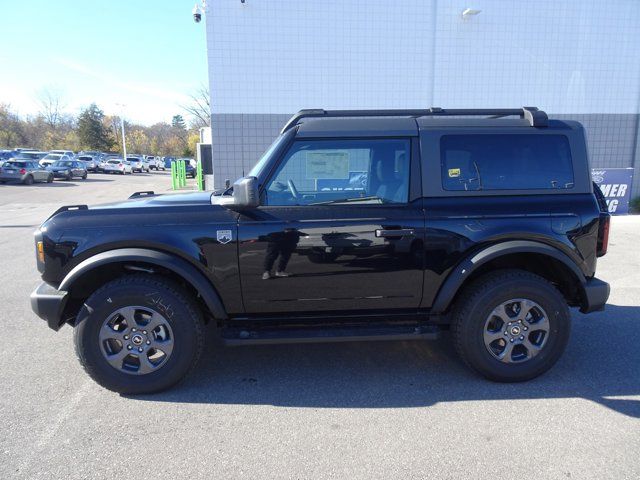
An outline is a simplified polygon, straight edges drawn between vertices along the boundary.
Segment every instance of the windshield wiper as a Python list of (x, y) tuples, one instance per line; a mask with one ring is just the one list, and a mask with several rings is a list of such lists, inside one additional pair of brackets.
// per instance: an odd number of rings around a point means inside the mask
[(309, 205), (323, 205), (341, 203), (346, 203), (359, 202), (375, 200), (380, 200), (380, 203), (384, 203), (384, 199), (374, 195), (375, 196), (361, 197), (353, 197), (333, 200), (321, 202), (312, 203)]

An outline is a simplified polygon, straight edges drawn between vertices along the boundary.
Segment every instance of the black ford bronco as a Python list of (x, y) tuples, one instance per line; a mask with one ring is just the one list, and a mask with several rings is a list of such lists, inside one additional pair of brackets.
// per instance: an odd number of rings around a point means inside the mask
[(155, 392), (173, 385), (194, 367), (203, 349), (205, 324), (214, 325), (227, 345), (270, 343), (434, 338), (441, 330), (450, 330), (457, 352), (470, 367), (491, 380), (510, 382), (530, 379), (548, 370), (561, 356), (570, 334), (570, 306), (586, 313), (604, 309), (610, 286), (594, 277), (597, 257), (606, 254), (610, 219), (603, 198), (591, 180), (584, 130), (578, 122), (553, 120), (534, 107), (518, 109), (338, 111), (304, 110), (293, 116), (250, 173), (225, 191), (171, 194), (135, 193), (127, 201), (90, 207), (83, 205), (61, 207), (35, 233), (37, 265), (44, 281), (31, 295), (32, 309), (56, 331), (66, 322), (74, 326), (77, 355), (86, 371), (102, 386), (123, 393)]

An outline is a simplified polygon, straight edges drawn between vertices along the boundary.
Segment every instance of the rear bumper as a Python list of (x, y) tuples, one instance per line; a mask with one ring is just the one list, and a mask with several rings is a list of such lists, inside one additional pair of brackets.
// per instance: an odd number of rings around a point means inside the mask
[(43, 282), (34, 290), (30, 296), (31, 307), (35, 314), (47, 322), (48, 326), (54, 330), (59, 330), (62, 325), (63, 321), (62, 315), (67, 301), (68, 292), (58, 290), (53, 286), (45, 282)]
[(584, 285), (585, 301), (580, 310), (583, 313), (589, 313), (603, 310), (610, 294), (610, 288), (609, 284), (594, 277), (586, 281)]

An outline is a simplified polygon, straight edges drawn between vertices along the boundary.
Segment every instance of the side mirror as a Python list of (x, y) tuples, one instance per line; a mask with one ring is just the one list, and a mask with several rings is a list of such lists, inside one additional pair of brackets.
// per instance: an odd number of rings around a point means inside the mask
[(254, 208), (259, 206), (259, 196), (258, 181), (257, 177), (243, 177), (235, 182), (233, 185), (233, 200), (234, 198), (233, 206), (240, 208)]

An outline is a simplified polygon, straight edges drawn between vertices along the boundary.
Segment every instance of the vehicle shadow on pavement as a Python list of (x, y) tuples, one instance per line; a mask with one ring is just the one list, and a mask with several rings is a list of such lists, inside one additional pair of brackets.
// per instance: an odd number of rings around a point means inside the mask
[(282, 406), (322, 408), (386, 408), (423, 407), (445, 402), (489, 400), (580, 398), (594, 401), (615, 411), (633, 417), (640, 417), (640, 401), (621, 397), (640, 395), (640, 307), (607, 305), (607, 311), (586, 315), (574, 311), (572, 337), (565, 353), (556, 366), (540, 377), (525, 383), (503, 384), (487, 381), (468, 370), (458, 358), (447, 335), (434, 342), (423, 341), (261, 346), (228, 348), (210, 341), (197, 370), (184, 382), (165, 393), (132, 397), (139, 400), (227, 404), (264, 404)]

